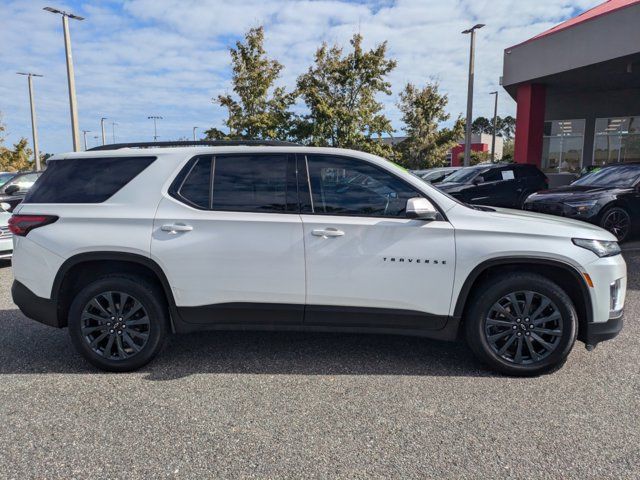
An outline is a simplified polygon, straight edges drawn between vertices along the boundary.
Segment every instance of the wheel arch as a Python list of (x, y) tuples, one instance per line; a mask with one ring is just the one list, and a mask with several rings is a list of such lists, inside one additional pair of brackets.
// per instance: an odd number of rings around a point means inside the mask
[(586, 325), (592, 322), (593, 316), (593, 310), (589, 288), (581, 272), (572, 265), (561, 260), (537, 257), (515, 256), (487, 260), (476, 266), (466, 278), (456, 300), (453, 317), (460, 319), (460, 330), (463, 324), (466, 311), (473, 299), (474, 288), (496, 276), (508, 272), (525, 270), (545, 277), (559, 284), (572, 300), (578, 316), (578, 339), (583, 340), (587, 330)]
[[(168, 307), (172, 331), (175, 331), (174, 324), (174, 319), (179, 315), (176, 306), (174, 296), (167, 278), (161, 267), (153, 260), (142, 255), (131, 253), (107, 251), (97, 251), (78, 254), (66, 260), (59, 269), (52, 285), (51, 298), (57, 306), (57, 314), (60, 326), (64, 328), (67, 324), (68, 311), (74, 294), (91, 279), (111, 273), (126, 273), (139, 275), (149, 280), (157, 285), (163, 293)], [(92, 268), (91, 273), (86, 270)]]

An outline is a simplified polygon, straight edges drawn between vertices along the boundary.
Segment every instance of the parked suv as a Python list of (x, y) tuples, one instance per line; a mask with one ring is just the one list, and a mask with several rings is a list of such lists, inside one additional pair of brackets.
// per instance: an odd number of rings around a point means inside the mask
[(533, 193), (548, 188), (548, 179), (536, 166), (525, 164), (484, 164), (475, 166), (463, 168), (455, 172), (443, 180), (437, 187), (464, 202), (472, 204), (495, 206), (520, 209), (528, 196)]
[(124, 371), (141, 367), (155, 356), (168, 333), (238, 329), (394, 333), (450, 340), (463, 336), (480, 359), (502, 373), (533, 376), (561, 366), (578, 338), (590, 346), (615, 336), (621, 328), (626, 288), (626, 267), (614, 235), (598, 227), (581, 222), (525, 212), (470, 208), (382, 158), (357, 151), (255, 143), (246, 146), (210, 141), (207, 146), (153, 148), (115, 148), (53, 156), (46, 171), (15, 211), (10, 223), (15, 242), (13, 300), (27, 317), (55, 327), (68, 327), (74, 346), (93, 364), (105, 370)]

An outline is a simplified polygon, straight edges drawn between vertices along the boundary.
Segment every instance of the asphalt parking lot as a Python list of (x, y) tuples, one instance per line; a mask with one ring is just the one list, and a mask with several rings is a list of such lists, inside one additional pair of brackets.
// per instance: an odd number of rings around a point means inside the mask
[(0, 264), (0, 478), (366, 478), (640, 478), (640, 330), (640, 249), (626, 252), (630, 275), (625, 328), (620, 336), (589, 353), (579, 342), (562, 371), (539, 378), (519, 379), (496, 376), (478, 366), (464, 346), (404, 337), (281, 333), (206, 333), (173, 338), (155, 362), (134, 374), (104, 374), (87, 366), (72, 348), (67, 332), (42, 326), (24, 318), (10, 300), (11, 268)]

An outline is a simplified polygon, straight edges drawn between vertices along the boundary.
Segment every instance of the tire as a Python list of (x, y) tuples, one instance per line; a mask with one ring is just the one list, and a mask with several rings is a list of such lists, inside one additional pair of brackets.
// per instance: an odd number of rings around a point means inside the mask
[(167, 334), (168, 315), (162, 294), (155, 286), (140, 277), (123, 275), (110, 275), (98, 279), (89, 284), (76, 295), (70, 307), (68, 321), (69, 332), (75, 348), (88, 362), (102, 370), (117, 372), (133, 371), (150, 362), (159, 351)]
[(598, 225), (616, 236), (619, 242), (622, 243), (630, 238), (633, 226), (631, 221), (631, 217), (625, 209), (620, 207), (612, 207), (605, 210), (602, 214)]
[(464, 319), (465, 340), (478, 359), (496, 371), (504, 374), (516, 376), (534, 376), (554, 371), (563, 365), (575, 342), (577, 335), (577, 316), (570, 298), (557, 284), (539, 275), (523, 273), (514, 273), (501, 276), (494, 283), (484, 283), (478, 287), (479, 293), (471, 299), (472, 303)]

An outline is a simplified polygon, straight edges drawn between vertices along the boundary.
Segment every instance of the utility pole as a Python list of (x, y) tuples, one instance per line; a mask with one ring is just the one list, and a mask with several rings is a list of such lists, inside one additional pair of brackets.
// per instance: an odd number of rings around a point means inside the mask
[(471, 130), (473, 111), (473, 96), (474, 74), (475, 41), (475, 31), (485, 26), (484, 24), (477, 24), (461, 33), (466, 34), (470, 34), (470, 47), (469, 70), (467, 104), (466, 127), (465, 138), (464, 161), (463, 166), (470, 166), (471, 142)]
[(86, 151), (88, 149), (87, 145), (87, 141), (86, 134), (92, 132), (88, 130), (82, 130), (83, 134), (84, 144), (84, 150)]
[(493, 91), (495, 92), (490, 92), (491, 95), (495, 95), (494, 111), (493, 122), (492, 142), (491, 155), (491, 159), (492, 163), (495, 162), (495, 149), (497, 129), (497, 119), (498, 97), (498, 91)]
[(119, 124), (115, 122), (112, 122), (112, 141), (114, 145), (116, 143), (115, 136), (115, 126)]
[(102, 145), (104, 145), (106, 144), (106, 140), (104, 124), (104, 120), (108, 119), (106, 118), (108, 117), (102, 117), (100, 121), (102, 138)]
[(75, 81), (72, 56), (70, 35), (69, 33), (68, 18), (79, 20), (84, 20), (84, 18), (73, 14), (50, 7), (44, 7), (45, 10), (55, 14), (60, 14), (62, 18), (65, 46), (68, 84), (70, 108), (73, 147), (74, 151), (80, 151), (80, 145), (78, 121), (77, 104), (75, 88)]
[(200, 127), (194, 126), (193, 129), (193, 140), (196, 141), (197, 141), (196, 138), (196, 130)]
[(44, 75), (35, 74), (33, 73), (17, 72), (17, 74), (27, 76), (28, 78), (28, 84), (30, 104), (33, 145), (34, 163), (36, 171), (40, 171), (41, 168), (38, 144), (35, 105), (34, 101), (33, 88), (32, 77), (41, 77)]
[(148, 116), (148, 119), (152, 119), (154, 124), (154, 141), (157, 141), (157, 126), (156, 121), (159, 120), (163, 119), (163, 117), (161, 116)]

